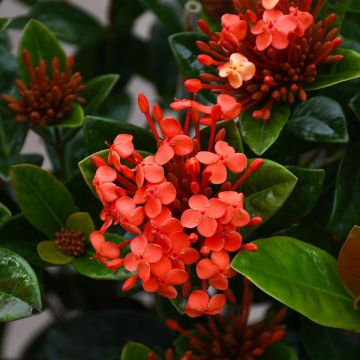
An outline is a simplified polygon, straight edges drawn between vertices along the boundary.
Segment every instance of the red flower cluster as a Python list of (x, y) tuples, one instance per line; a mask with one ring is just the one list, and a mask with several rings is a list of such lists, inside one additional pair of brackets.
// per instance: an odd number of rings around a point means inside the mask
[(242, 111), (255, 107), (259, 108), (253, 112), (253, 118), (266, 120), (270, 117), (273, 104), (281, 101), (291, 103), (297, 98), (302, 101), (306, 100), (307, 96), (304, 85), (315, 81), (317, 74), (317, 67), (322, 64), (340, 61), (344, 56), (330, 54), (339, 47), (341, 40), (337, 35), (339, 30), (332, 26), (336, 17), (333, 13), (325, 19), (315, 21), (324, 0), (318, 0), (311, 14), (312, 0), (270, 0), (254, 1), (246, 0), (242, 1), (234, 0), (234, 6), (239, 15), (228, 14), (222, 15), (222, 31), (213, 33), (205, 21), (200, 20), (199, 25), (202, 31), (210, 38), (209, 42), (198, 41), (197, 45), (202, 54), (198, 56), (199, 62), (206, 66), (216, 66), (217, 75), (210, 73), (200, 73), (200, 78), (204, 83), (197, 79), (190, 79), (185, 82), (186, 88), (192, 92), (208, 89), (236, 96)]
[[(260, 159), (254, 160), (248, 167), (246, 155), (239, 153), (225, 141), (225, 130), (220, 130), (216, 135), (216, 125), (221, 117), (230, 118), (230, 114), (236, 114), (235, 99), (227, 95), (220, 96), (220, 103), (210, 108), (190, 100), (177, 100), (171, 105), (175, 109), (188, 108), (184, 129), (174, 117), (164, 117), (159, 105), (154, 105), (153, 114), (161, 131), (160, 137), (150, 112), (148, 102), (144, 95), (139, 95), (139, 106), (148, 121), (158, 145), (156, 154), (144, 156), (135, 150), (131, 135), (119, 134), (110, 146), (108, 161), (93, 155), (93, 161), (97, 168), (93, 183), (103, 207), (101, 218), (104, 222), (101, 230), (93, 233), (90, 238), (98, 260), (113, 270), (123, 266), (129, 271), (134, 273), (123, 285), (123, 290), (129, 290), (140, 280), (145, 291), (154, 292), (171, 299), (178, 297), (178, 287), (181, 286), (182, 296), (189, 299), (184, 311), (192, 318), (203, 314), (218, 314), (226, 301), (225, 294), (217, 294), (209, 298), (208, 291), (209, 286), (224, 293), (231, 299), (231, 292), (228, 288), (228, 279), (236, 275), (230, 266), (230, 252), (241, 250), (257, 250), (254, 244), (243, 244), (239, 229), (257, 224), (262, 220), (258, 217), (251, 218), (243, 206), (244, 195), (236, 191), (244, 180), (264, 162)], [(118, 224), (134, 235), (133, 239), (119, 245), (106, 241), (104, 234), (109, 226)], [(199, 123), (212, 123), (209, 142), (206, 151), (202, 150)], [(232, 183), (227, 180), (229, 172), (235, 174), (245, 173)], [(131, 251), (122, 259), (120, 249), (129, 243)], [(188, 136), (191, 122), (195, 129), (195, 138)]]

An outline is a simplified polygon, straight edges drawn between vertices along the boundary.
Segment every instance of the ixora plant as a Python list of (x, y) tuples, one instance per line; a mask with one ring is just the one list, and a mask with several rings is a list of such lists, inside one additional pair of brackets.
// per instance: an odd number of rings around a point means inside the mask
[[(199, 2), (141, 0), (122, 5), (112, 0), (107, 28), (72, 3), (37, 1), (22, 18), (0, 20), (0, 84), (3, 100), (0, 107), (0, 322), (8, 323), (46, 310), (52, 312), (56, 320), (23, 352), (23, 359), (185, 359), (284, 360), (358, 359), (360, 355), (360, 196), (360, 163), (358, 152), (360, 141), (360, 70), (359, 5), (357, 1), (307, 0), (239, 0), (219, 2), (203, 1), (203, 14)], [(125, 86), (134, 73), (153, 81), (160, 101), (151, 105), (144, 94), (138, 94), (138, 106), (148, 125), (142, 128), (126, 122), (130, 106)], [(148, 43), (132, 35), (132, 23), (148, 8), (158, 16)], [(52, 170), (41, 169), (42, 155), (20, 153), (28, 131), (36, 132), (44, 143)], [(16, 61), (12, 56), (7, 32), (7, 27), (23, 28)], [(199, 21), (193, 32), (180, 32), (183, 16), (187, 27), (197, 15)], [(58, 39), (75, 45), (75, 56), (67, 56)], [(266, 311), (255, 321), (250, 317), (259, 304), (266, 304)], [(184, 76), (184, 90), (176, 91), (178, 78), (177, 67)], [(120, 47), (133, 58), (115, 53)], [(0, 329), (0, 336), (8, 330), (6, 323)]]

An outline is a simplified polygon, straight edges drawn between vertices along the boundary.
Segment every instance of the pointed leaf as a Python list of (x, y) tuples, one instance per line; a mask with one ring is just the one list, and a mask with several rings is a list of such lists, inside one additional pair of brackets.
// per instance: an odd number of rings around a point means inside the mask
[(244, 207), (252, 216), (261, 216), (264, 222), (273, 216), (281, 207), (289, 196), (296, 185), (297, 179), (292, 173), (282, 166), (270, 160), (265, 160), (263, 165), (256, 171), (252, 173), (250, 177), (238, 190), (245, 194)]
[(70, 263), (74, 258), (75, 257), (71, 256), (65, 254), (60, 251), (56, 244), (54, 240), (48, 240), (44, 241), (41, 241), (38, 245), (37, 247), (38, 253), (42, 260), (43, 260), (51, 264), (58, 265), (64, 265)]
[(275, 343), (265, 350), (265, 354), (257, 358), (259, 359), (256, 360), (299, 360), (299, 358), (292, 348), (284, 344), (280, 343)]
[(359, 92), (352, 98), (351, 99), (349, 103), (350, 108), (351, 108), (359, 120), (360, 120), (360, 92)]
[(75, 103), (74, 105), (73, 103), (72, 109), (69, 113), (65, 114), (64, 118), (61, 119), (52, 125), (54, 127), (72, 128), (81, 127), (83, 123), (84, 117), (84, 111), (81, 105)]
[(9, 18), (0, 18), (0, 31), (2, 31), (6, 29), (11, 22), (13, 20)]
[(85, 86), (85, 90), (80, 95), (87, 100), (84, 106), (85, 113), (94, 113), (102, 104), (108, 96), (118, 80), (120, 76), (116, 74), (105, 74), (107, 75), (102, 75), (94, 78), (87, 82)]
[(276, 104), (271, 111), (271, 117), (266, 121), (254, 119), (252, 115), (254, 109), (248, 110), (241, 114), (239, 128), (243, 139), (253, 152), (257, 155), (263, 154), (276, 141), (289, 118), (290, 114), (290, 108), (288, 104)]
[(254, 252), (239, 252), (233, 260), (231, 264), (234, 269), (250, 279), (254, 284), (274, 298), (304, 315), (310, 319), (322, 325), (350, 330), (360, 330), (360, 311), (354, 310), (352, 306), (353, 300), (346, 292), (341, 282), (337, 268), (337, 261), (326, 252), (312, 245), (293, 238), (280, 236), (255, 241), (254, 243), (258, 246), (258, 250)]
[(340, 251), (338, 258), (338, 263), (339, 273), (344, 286), (349, 293), (356, 298), (360, 297), (360, 226), (354, 226), (343, 245)]
[(133, 142), (137, 150), (143, 150), (151, 152), (155, 152), (156, 148), (156, 143), (152, 134), (147, 130), (138, 126), (124, 122), (93, 116), (86, 116), (84, 123), (84, 132), (87, 149), (91, 152), (95, 152), (106, 148), (105, 141), (112, 143), (116, 136), (123, 133), (129, 134), (134, 136)]
[(310, 90), (315, 90), (327, 87), (341, 82), (346, 81), (360, 77), (360, 53), (353, 50), (347, 49), (339, 49), (335, 51), (330, 55), (341, 54), (345, 57), (343, 60), (334, 64), (322, 65), (316, 78), (315, 82), (305, 85), (305, 89)]
[(29, 81), (30, 77), (28, 73), (22, 57), (23, 50), (27, 50), (31, 53), (33, 66), (36, 67), (41, 59), (44, 59), (49, 69), (53, 58), (56, 57), (60, 60), (60, 68), (64, 70), (66, 61), (66, 55), (64, 51), (53, 33), (39, 21), (33, 19), (29, 21), (24, 29), (22, 36), (19, 43), (18, 54), (18, 63), (20, 76), (22, 80)]
[(130, 342), (123, 349), (121, 355), (121, 360), (147, 360), (148, 358), (148, 354), (152, 351), (146, 346), (142, 344), (138, 343)]
[(346, 123), (345, 115), (340, 105), (335, 101), (330, 98), (322, 96), (318, 96), (310, 99), (305, 102), (298, 105), (292, 115), (287, 125), (287, 130), (293, 135), (301, 139), (314, 142), (337, 143), (346, 143), (349, 139)]
[(10, 211), (6, 206), (1, 203), (0, 204), (0, 229), (11, 217), (11, 213)]
[(32, 165), (19, 165), (12, 167), (12, 179), (18, 199), (20, 207), (24, 215), (32, 225), (47, 235), (49, 239), (53, 238), (56, 231), (64, 227), (67, 217), (78, 210), (73, 200), (71, 195), (64, 185), (48, 172)]
[(40, 290), (38, 280), (33, 270), (27, 262), (21, 257), (15, 253), (5, 248), (0, 248), (0, 276), (1, 280), (0, 285), (0, 322), (10, 321), (26, 317), (31, 316), (33, 309), (40, 311), (42, 306)]
[(95, 229), (95, 227), (93, 221), (90, 216), (87, 212), (77, 212), (72, 214), (66, 219), (66, 222), (65, 224), (67, 229), (72, 229), (82, 231), (89, 240), (90, 233), (91, 234)]

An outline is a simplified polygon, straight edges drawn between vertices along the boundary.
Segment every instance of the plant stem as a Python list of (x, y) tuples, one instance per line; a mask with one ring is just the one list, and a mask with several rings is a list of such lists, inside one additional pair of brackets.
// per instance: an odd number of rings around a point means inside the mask
[(55, 128), (55, 139), (56, 137), (55, 149), (57, 153), (60, 165), (60, 174), (59, 174), (62, 179), (65, 180), (68, 178), (68, 171), (66, 163), (65, 154), (65, 143), (63, 139), (62, 138), (61, 133), (59, 128)]

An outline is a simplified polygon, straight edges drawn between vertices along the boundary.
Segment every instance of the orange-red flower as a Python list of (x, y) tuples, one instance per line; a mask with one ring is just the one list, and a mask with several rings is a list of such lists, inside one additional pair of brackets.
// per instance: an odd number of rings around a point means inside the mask
[(226, 301), (226, 297), (224, 295), (220, 294), (215, 295), (210, 298), (208, 294), (204, 291), (200, 290), (196, 290), (190, 294), (187, 305), (184, 310), (188, 316), (192, 317), (196, 317), (200, 316), (204, 314), (210, 315), (214, 315), (219, 314)]

